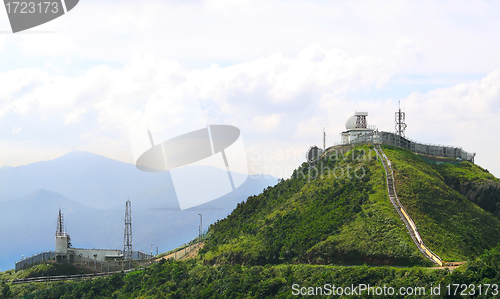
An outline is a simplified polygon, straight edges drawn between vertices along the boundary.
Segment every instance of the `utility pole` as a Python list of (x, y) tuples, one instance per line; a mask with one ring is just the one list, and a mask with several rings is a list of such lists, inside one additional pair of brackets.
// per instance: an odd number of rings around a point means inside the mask
[(201, 243), (202, 233), (202, 214), (199, 214), (200, 218), (200, 223), (199, 236), (199, 240)]
[(325, 127), (323, 127), (323, 149), (326, 150), (326, 136)]

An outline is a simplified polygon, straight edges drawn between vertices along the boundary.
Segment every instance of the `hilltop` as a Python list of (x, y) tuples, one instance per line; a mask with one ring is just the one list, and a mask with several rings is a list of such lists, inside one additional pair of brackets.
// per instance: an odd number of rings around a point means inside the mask
[[(428, 261), (424, 259), (407, 233), (406, 229), (388, 199), (383, 168), (370, 147), (363, 145), (343, 154), (333, 153), (325, 156), (314, 167), (305, 163), (287, 180), (280, 181), (276, 186), (267, 188), (262, 194), (250, 197), (246, 202), (242, 203), (225, 219), (211, 226), (203, 257), (207, 264), (237, 264), (258, 265), (288, 263), (336, 264), (407, 265), (427, 265)], [(443, 259), (449, 261), (465, 260), (495, 246), (500, 238), (500, 221), (490, 211), (486, 211), (455, 190), (451, 183), (460, 178), (461, 186), (480, 182), (491, 184), (486, 179), (497, 182), (498, 180), (479, 167), (468, 162), (462, 162), (457, 165), (448, 164), (432, 165), (410, 151), (390, 146), (382, 147), (393, 164), (399, 198), (415, 222), (426, 245)], [(339, 177), (341, 169), (345, 174)]]

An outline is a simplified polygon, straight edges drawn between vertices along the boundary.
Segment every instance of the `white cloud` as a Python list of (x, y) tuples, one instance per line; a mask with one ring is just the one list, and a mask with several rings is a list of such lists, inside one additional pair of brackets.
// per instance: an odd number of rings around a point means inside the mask
[[(36, 28), (36, 30), (57, 32), (52, 34), (30, 34), (20, 35), (8, 40), (18, 46), (27, 54), (42, 57), (58, 55), (68, 60), (78, 61), (82, 59), (128, 63), (137, 53), (142, 51), (154, 56), (159, 60), (176, 60), (191, 68), (205, 67), (214, 62), (231, 63), (249, 61), (274, 53), (283, 53), (286, 57), (294, 56), (308, 45), (319, 43), (326, 49), (338, 48), (351, 57), (367, 56), (380, 57), (389, 54), (398, 40), (418, 41), (422, 63), (417, 65), (415, 70), (422, 74), (430, 72), (463, 72), (486, 73), (492, 71), (492, 65), (500, 64), (498, 53), (500, 42), (497, 38), (500, 15), (500, 3), (488, 0), (435, 2), (430, 0), (417, 2), (412, 0), (374, 2), (362, 0), (345, 2), (317, 1), (158, 1), (129, 1), (125, 2), (89, 0), (81, 3), (66, 15)], [(7, 19), (1, 23), (8, 29)]]
[(22, 128), (14, 126), (12, 130), (12, 134), (16, 134), (20, 132), (22, 129)]
[(252, 123), (256, 130), (265, 132), (269, 132), (275, 130), (279, 125), (282, 117), (278, 114), (273, 114), (269, 115), (263, 115), (255, 117), (253, 119)]
[(500, 70), (496, 70), (480, 80), (472, 81), (447, 88), (437, 89), (425, 94), (415, 93), (401, 102), (406, 107), (408, 128), (407, 135), (417, 140), (463, 147), (466, 151), (477, 152), (476, 161), (477, 163), (490, 169), (496, 176), (500, 176), (500, 167), (490, 162), (496, 160), (496, 149), (499, 145), (496, 132), (500, 130), (498, 119), (500, 112)]
[(69, 125), (76, 124), (80, 123), (83, 119), (88, 110), (84, 108), (78, 108), (74, 109), (65, 115), (64, 125)]
[(323, 126), (324, 128), (325, 121), (319, 117), (314, 117), (314, 118), (307, 120), (301, 121), (297, 126), (296, 133), (295, 131), (294, 137), (299, 137), (306, 138), (310, 136), (320, 135), (322, 131)]
[(75, 51), (76, 46), (74, 41), (72, 41), (71, 37), (67, 35), (59, 33), (50, 33), (44, 34), (21, 35), (22, 40), (19, 44), (19, 46), (24, 53), (29, 56), (61, 57), (61, 54), (69, 53)]
[[(199, 106), (198, 99), (202, 101), (209, 122), (233, 124), (244, 129), (245, 140), (251, 143), (256, 138), (284, 140), (293, 135), (299, 122), (310, 119), (306, 112), (316, 114), (320, 100), (326, 94), (342, 94), (348, 91), (383, 84), (398, 71), (394, 58), (351, 57), (336, 49), (325, 49), (316, 44), (306, 48), (295, 57), (287, 57), (279, 53), (227, 67), (221, 67), (215, 64), (206, 69), (186, 70), (178, 63), (170, 60), (159, 61), (147, 55), (137, 55), (132, 62), (119, 69), (104, 65), (95, 66), (78, 76), (70, 77), (50, 74), (38, 69), (23, 69), (0, 73), (0, 123), (9, 123), (11, 128), (18, 123), (23, 123), (23, 138), (36, 135), (38, 140), (59, 140), (70, 148), (90, 146), (98, 148), (94, 140), (99, 140), (103, 152), (111, 150), (103, 144), (110, 143), (124, 148), (116, 149), (116, 157), (130, 157), (130, 152), (127, 143), (127, 128), (130, 120), (147, 117), (151, 130), (165, 131), (154, 138), (160, 141), (170, 136), (166, 129), (181, 125), (190, 117), (195, 106)], [(311, 140), (307, 133), (299, 133), (302, 142)], [(189, 123), (205, 123), (205, 119), (201, 116)]]
[(5, 35), (0, 35), (0, 52), (2, 51), (2, 47), (3, 48), (7, 41), (7, 36)]

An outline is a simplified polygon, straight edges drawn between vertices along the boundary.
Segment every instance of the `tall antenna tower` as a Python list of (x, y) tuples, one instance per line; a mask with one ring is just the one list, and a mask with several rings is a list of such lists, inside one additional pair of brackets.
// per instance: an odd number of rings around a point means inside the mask
[(66, 236), (66, 232), (64, 230), (64, 226), (63, 215), (61, 211), (61, 209), (59, 209), (58, 219), (57, 224), (56, 232), (56, 236)]
[(396, 125), (395, 123), (396, 134), (402, 137), (405, 137), (405, 130), (407, 126), (405, 122), (405, 112), (402, 112), (400, 106), (400, 101), (398, 101), (398, 112), (395, 113), (395, 117)]
[(132, 260), (133, 259), (132, 250), (132, 235), (131, 214), (131, 203), (128, 199), (126, 203), (125, 219), (124, 240), (124, 250), (123, 248), (124, 259), (128, 259)]

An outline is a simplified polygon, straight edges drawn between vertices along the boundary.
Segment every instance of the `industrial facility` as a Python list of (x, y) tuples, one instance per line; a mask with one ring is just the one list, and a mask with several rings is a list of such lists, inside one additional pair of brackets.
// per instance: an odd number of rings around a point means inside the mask
[(345, 122), (346, 131), (341, 132), (341, 143), (335, 145), (330, 147), (326, 148), (325, 141), (323, 148), (319, 148), (315, 145), (310, 147), (306, 154), (306, 158), (309, 163), (314, 163), (324, 152), (337, 147), (351, 145), (359, 143), (385, 144), (405, 148), (421, 156), (453, 159), (467, 161), (474, 163), (474, 158), (476, 153), (467, 152), (460, 147), (422, 143), (410, 139), (405, 136), (405, 130), (407, 126), (405, 122), (405, 113), (399, 108), (395, 115), (395, 132), (379, 131), (375, 125), (368, 125), (368, 112), (355, 112), (348, 115)]
[(59, 208), (55, 238), (55, 250), (44, 252), (28, 257), (16, 262), (15, 271), (26, 269), (38, 264), (44, 263), (67, 264), (71, 264), (92, 270), (101, 272), (110, 271), (116, 271), (122, 269), (128, 269), (137, 265), (148, 263), (154, 255), (145, 253), (141, 251), (132, 251), (132, 239), (131, 202), (127, 200), (126, 205), (124, 239), (124, 249), (94, 249), (72, 248), (70, 236), (64, 228), (63, 212)]

